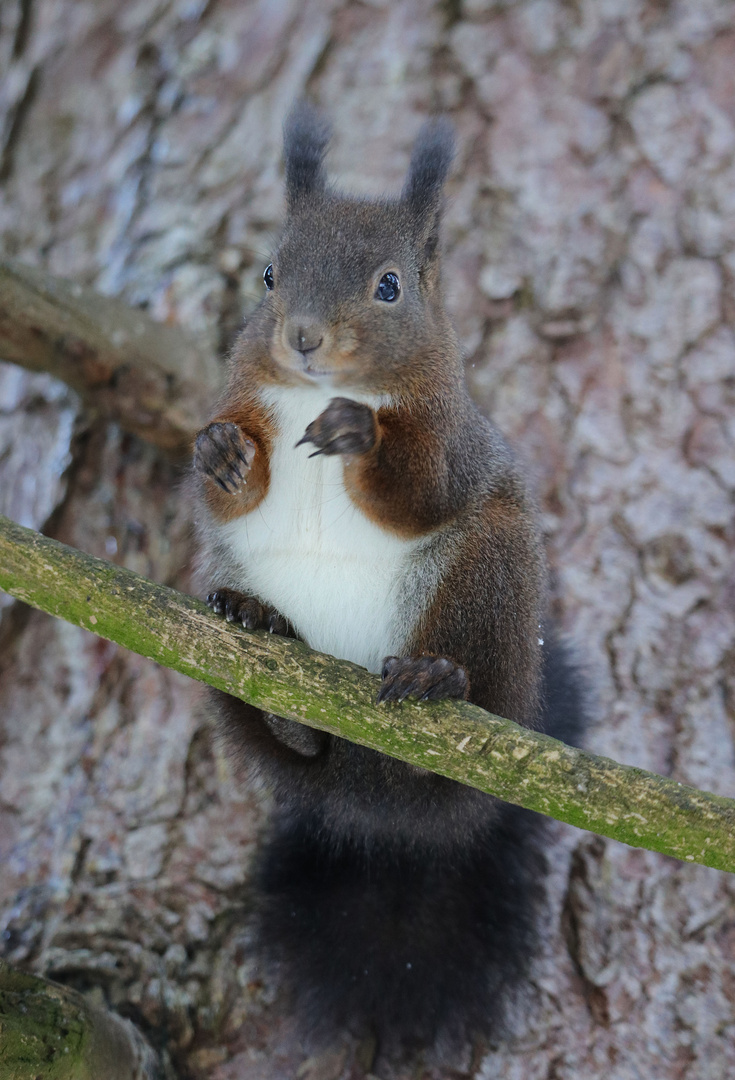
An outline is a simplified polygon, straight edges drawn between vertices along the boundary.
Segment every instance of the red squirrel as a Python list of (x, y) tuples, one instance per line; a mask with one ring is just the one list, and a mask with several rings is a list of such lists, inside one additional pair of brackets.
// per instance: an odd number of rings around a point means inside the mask
[[(296, 635), (313, 648), (354, 662), (381, 676), (379, 702), (456, 697), (573, 743), (584, 726), (577, 678), (545, 617), (545, 570), (537, 517), (521, 468), (500, 433), (474, 406), (465, 383), (461, 351), (442, 298), (439, 244), (444, 185), (455, 152), (452, 128), (445, 120), (428, 121), (418, 136), (401, 196), (369, 200), (349, 197), (328, 184), (323, 164), (330, 132), (318, 112), (301, 104), (285, 124), (286, 223), (264, 276), (266, 294), (245, 325), (232, 351), (228, 386), (213, 421), (198, 434), (194, 453), (210, 608), (246, 628)], [(343, 1027), (377, 1039), (380, 1047), (413, 1049), (501, 1030), (504, 1004), (527, 969), (536, 943), (536, 918), (545, 869), (538, 841), (540, 818), (475, 790), (224, 696), (218, 695), (222, 728), (243, 759), (255, 764), (276, 795), (276, 813), (255, 870), (261, 956), (277, 963), (305, 1027), (332, 1036)]]

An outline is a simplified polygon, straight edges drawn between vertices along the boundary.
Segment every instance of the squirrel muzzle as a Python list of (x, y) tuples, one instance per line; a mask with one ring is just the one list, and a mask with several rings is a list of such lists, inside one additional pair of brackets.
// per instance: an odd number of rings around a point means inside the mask
[(348, 383), (351, 375), (356, 369), (354, 354), (356, 337), (343, 327), (338, 334), (325, 323), (311, 315), (304, 314), (285, 317), (275, 332), (272, 352), (274, 360), (282, 371), (309, 381), (325, 381), (330, 379), (337, 385)]
[(305, 357), (314, 352), (321, 346), (326, 334), (325, 327), (318, 321), (307, 316), (285, 319), (283, 330), (283, 335), (287, 343), (295, 352), (299, 352)]

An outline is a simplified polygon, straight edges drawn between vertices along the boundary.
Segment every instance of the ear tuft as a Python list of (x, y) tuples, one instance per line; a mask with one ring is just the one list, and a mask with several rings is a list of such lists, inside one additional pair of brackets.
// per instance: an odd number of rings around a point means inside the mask
[(455, 155), (455, 142), (453, 125), (445, 118), (438, 118), (427, 121), (421, 128), (413, 148), (409, 169), (403, 192), (403, 198), (418, 217), (423, 219), (428, 215), (435, 217), (441, 206), (441, 193)]
[(325, 187), (325, 178), (323, 163), (331, 133), (329, 125), (317, 110), (305, 101), (301, 101), (292, 110), (284, 125), (284, 152), (287, 196), (290, 207), (299, 199)]

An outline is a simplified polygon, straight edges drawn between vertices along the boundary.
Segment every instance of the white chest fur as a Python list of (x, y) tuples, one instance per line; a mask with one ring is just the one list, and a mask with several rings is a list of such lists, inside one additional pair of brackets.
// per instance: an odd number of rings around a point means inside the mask
[[(315, 448), (310, 444), (294, 447), (308, 425), (324, 410), (336, 391), (310, 387), (270, 391), (267, 403), (273, 409), (278, 430), (271, 456), (271, 479), (268, 494), (254, 511), (222, 527), (222, 534), (243, 576), (231, 585), (271, 603), (290, 620), (310, 647), (354, 662), (376, 673), (384, 656), (400, 651), (417, 613), (415, 607), (421, 560), (413, 557), (420, 542), (403, 540), (373, 523), (353, 504), (344, 487), (341, 457), (308, 456)], [(366, 396), (349, 395), (376, 407), (379, 402)]]

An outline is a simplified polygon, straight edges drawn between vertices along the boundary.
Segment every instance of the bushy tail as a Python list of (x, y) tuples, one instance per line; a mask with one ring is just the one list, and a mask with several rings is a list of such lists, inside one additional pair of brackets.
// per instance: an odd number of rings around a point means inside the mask
[(280, 820), (260, 859), (259, 873), (261, 945), (267, 957), (279, 964), (306, 1030), (327, 1041), (344, 1029), (377, 1037), (379, 1047), (393, 1054), (398, 1046), (409, 1051), (436, 1044), (457, 1045), (476, 1032), (486, 1033), (499, 1025), (507, 992), (524, 975), (535, 942), (536, 910), (543, 893), (544, 860), (535, 841), (540, 823), (536, 815), (508, 806), (491, 834), (458, 857), (389, 847), (385, 844), (334, 844), (305, 821)]
[(587, 684), (576, 663), (573, 654), (565, 643), (558, 637), (552, 625), (544, 630), (543, 706), (541, 729), (547, 734), (572, 746), (581, 746), (589, 723), (590, 705), (588, 699)]

